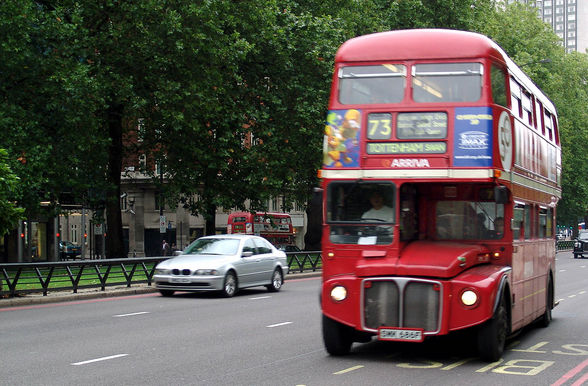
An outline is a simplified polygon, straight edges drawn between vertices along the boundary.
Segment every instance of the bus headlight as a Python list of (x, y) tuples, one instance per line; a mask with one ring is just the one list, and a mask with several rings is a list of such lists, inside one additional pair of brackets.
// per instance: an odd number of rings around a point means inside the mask
[(470, 307), (475, 306), (478, 301), (478, 296), (476, 292), (470, 289), (463, 291), (461, 295), (461, 301), (465, 306)]
[(347, 296), (347, 292), (346, 288), (340, 285), (337, 285), (331, 289), (330, 295), (332, 300), (339, 302), (345, 300)]

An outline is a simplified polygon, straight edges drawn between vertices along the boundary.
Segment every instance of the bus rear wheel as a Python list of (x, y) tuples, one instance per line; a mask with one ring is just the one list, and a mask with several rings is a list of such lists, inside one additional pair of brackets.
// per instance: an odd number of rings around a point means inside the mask
[(479, 357), (485, 361), (494, 362), (500, 359), (503, 353), (508, 333), (508, 318), (504, 295), (500, 301), (492, 318), (483, 324), (479, 329), (477, 338), (478, 348)]
[(550, 276), (548, 283), (546, 299), (546, 309), (544, 314), (540, 317), (539, 324), (542, 327), (548, 327), (552, 319), (552, 311), (554, 303), (554, 297), (553, 282)]
[(345, 355), (349, 353), (352, 345), (354, 332), (352, 328), (337, 322), (324, 315), (322, 317), (322, 325), (323, 339), (326, 351), (331, 355), (336, 356)]

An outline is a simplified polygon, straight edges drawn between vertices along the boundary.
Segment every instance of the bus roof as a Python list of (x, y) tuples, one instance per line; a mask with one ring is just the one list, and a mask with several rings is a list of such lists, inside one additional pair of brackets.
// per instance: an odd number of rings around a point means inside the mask
[(400, 30), (377, 33), (357, 37), (349, 40), (340, 47), (336, 55), (336, 62), (399, 60), (430, 59), (477, 58), (490, 56), (505, 61), (503, 53), (499, 46), (490, 39), (483, 35), (471, 32), (445, 29), (413, 29), (411, 30)]
[(515, 63), (508, 56), (499, 45), (489, 38), (476, 32), (445, 29), (406, 29), (369, 34), (350, 39), (341, 45), (335, 57), (336, 62), (370, 62), (416, 60), (443, 60), (477, 58), (493, 58), (507, 65), (512, 75), (522, 83), (541, 100), (548, 109), (555, 113), (555, 105)]

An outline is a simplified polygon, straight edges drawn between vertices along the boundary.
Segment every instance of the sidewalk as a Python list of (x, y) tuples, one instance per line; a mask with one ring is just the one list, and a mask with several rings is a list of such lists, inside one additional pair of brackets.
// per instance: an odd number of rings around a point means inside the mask
[[(43, 296), (42, 292), (25, 294), (11, 298), (0, 298), (0, 309), (5, 308), (43, 304), (74, 301), (124, 296), (128, 296), (158, 292), (154, 285), (149, 286), (145, 283), (139, 283), (126, 288), (127, 285), (106, 287), (104, 292), (98, 288), (91, 288), (79, 289), (77, 293), (73, 293), (73, 290), (48, 292), (47, 296)], [(315, 272), (301, 273), (289, 273), (285, 279), (286, 284), (290, 280), (314, 277), (318, 277), (322, 274), (320, 270)]]

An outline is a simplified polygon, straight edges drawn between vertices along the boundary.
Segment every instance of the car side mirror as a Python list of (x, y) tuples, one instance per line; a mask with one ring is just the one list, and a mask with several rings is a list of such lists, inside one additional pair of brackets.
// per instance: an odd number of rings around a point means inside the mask
[(175, 251), (174, 252), (174, 256), (177, 256), (182, 255), (183, 251), (179, 250)]
[(241, 256), (244, 257), (249, 257), (253, 255), (253, 252), (251, 251), (243, 251)]

